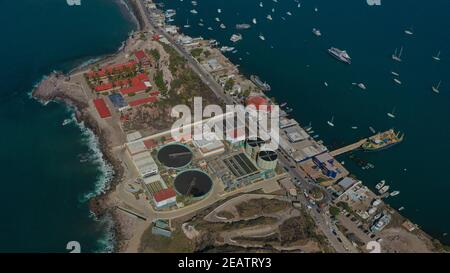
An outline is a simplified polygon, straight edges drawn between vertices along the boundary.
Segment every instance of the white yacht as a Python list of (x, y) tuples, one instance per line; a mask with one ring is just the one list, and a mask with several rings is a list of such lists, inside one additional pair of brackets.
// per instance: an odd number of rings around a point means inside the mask
[(334, 124), (334, 115), (329, 122), (328, 120), (327, 123), (327, 124), (332, 127), (336, 126)]
[(272, 16), (269, 14), (269, 16), (268, 14), (266, 18), (269, 20), (273, 20)]
[(235, 43), (241, 40), (242, 40), (242, 35), (240, 34), (233, 34), (230, 39), (230, 41), (234, 42)]
[(363, 84), (365, 83), (358, 83), (357, 85), (360, 89), (365, 90), (367, 89), (365, 85)]
[(401, 62), (402, 61), (401, 57), (403, 49), (403, 48), (402, 46), (398, 55), (397, 53), (397, 49), (395, 49), (395, 51), (393, 55), (392, 54), (392, 59), (395, 61)]
[(317, 36), (321, 36), (321, 33), (319, 29), (313, 28), (312, 30), (313, 34)]
[(432, 56), (433, 59), (437, 61), (440, 61), (440, 53), (441, 53), (439, 50), (436, 56)]
[(390, 186), (388, 185), (386, 185), (382, 187), (379, 191), (380, 194), (384, 194), (385, 193), (389, 190)]
[(436, 93), (437, 93), (441, 92), (439, 90), (441, 83), (441, 82), (440, 80), (437, 86), (432, 86), (432, 91)]
[(381, 180), (378, 184), (377, 183), (375, 187), (378, 191), (379, 190), (385, 185), (385, 180)]
[(259, 38), (264, 41), (265, 41), (265, 37), (261, 34), (260, 33)]
[(395, 83), (399, 84), (400, 86), (402, 83), (400, 80), (395, 78), (396, 79), (393, 79)]
[(394, 191), (390, 193), (391, 198), (392, 197), (397, 195), (400, 194), (400, 191)]
[(395, 112), (395, 106), (392, 111), (387, 113), (387, 116), (394, 119), (395, 117), (396, 119)]
[(253, 24), (257, 24), (257, 22), (256, 18), (253, 18), (252, 21)]

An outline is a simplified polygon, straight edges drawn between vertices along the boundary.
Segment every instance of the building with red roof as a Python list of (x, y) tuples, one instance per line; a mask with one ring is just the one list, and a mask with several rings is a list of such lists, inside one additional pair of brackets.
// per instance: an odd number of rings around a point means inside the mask
[(249, 105), (254, 105), (257, 110), (265, 110), (270, 111), (271, 108), (269, 104), (268, 106), (268, 100), (265, 98), (261, 96), (251, 96), (247, 98), (246, 103), (247, 107)]
[(153, 194), (153, 200), (157, 208), (161, 208), (173, 205), (176, 203), (176, 193), (174, 189), (172, 188), (167, 188)]
[(150, 60), (147, 55), (143, 50), (139, 50), (141, 51), (137, 51), (136, 50), (135, 55), (139, 62), (140, 63), (143, 65), (150, 65)]
[(112, 83), (106, 83), (104, 84), (99, 85), (94, 87), (96, 88), (94, 88), (96, 92), (101, 92), (109, 90), (113, 88), (114, 87)]
[(125, 68), (134, 68), (137, 64), (138, 63), (134, 60), (133, 60), (123, 64), (117, 64), (105, 67), (102, 68), (97, 71), (91, 71), (86, 74), (88, 78), (96, 77), (100, 77), (101, 78), (107, 76), (107, 74), (111, 74), (118, 73), (122, 72)]
[(143, 142), (146, 148), (149, 149), (149, 150), (154, 148), (157, 147), (158, 144), (152, 139), (146, 139), (148, 140), (144, 140)]
[(144, 73), (141, 73), (131, 79), (131, 85), (128, 87), (122, 89), (119, 91), (123, 94), (121, 95), (134, 94), (139, 93), (147, 90), (151, 86), (148, 75)]
[(101, 118), (104, 118), (111, 117), (111, 113), (105, 102), (102, 98), (98, 98), (98, 99), (93, 100), (94, 105), (96, 108)]
[(128, 103), (129, 105), (129, 106), (133, 107), (145, 104), (157, 102), (158, 100), (158, 98), (154, 96), (149, 96), (151, 97), (140, 98), (142, 99), (137, 99)]

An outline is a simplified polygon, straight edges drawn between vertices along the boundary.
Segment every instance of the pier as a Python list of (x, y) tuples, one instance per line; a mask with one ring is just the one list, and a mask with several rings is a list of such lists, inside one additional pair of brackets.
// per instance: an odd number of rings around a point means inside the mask
[(359, 148), (365, 143), (366, 143), (368, 139), (366, 138), (363, 139), (355, 143), (342, 147), (331, 152), (330, 153), (333, 157), (349, 152), (355, 150)]

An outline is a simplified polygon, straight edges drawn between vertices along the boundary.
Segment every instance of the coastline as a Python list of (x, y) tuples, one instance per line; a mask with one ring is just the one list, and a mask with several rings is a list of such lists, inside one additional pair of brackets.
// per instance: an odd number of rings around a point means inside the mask
[[(113, 222), (114, 244), (114, 251), (120, 252), (125, 250), (125, 232), (124, 221), (115, 208), (116, 204), (111, 196), (114, 192), (117, 186), (124, 177), (125, 169), (121, 162), (114, 154), (112, 150), (113, 146), (110, 140), (110, 136), (88, 109), (89, 105), (78, 97), (69, 92), (65, 92), (65, 89), (60, 89), (56, 82), (63, 81), (66, 76), (59, 72), (55, 72), (45, 78), (32, 92), (32, 96), (44, 102), (55, 101), (60, 101), (75, 108), (75, 116), (78, 123), (83, 122), (88, 130), (90, 130), (98, 137), (99, 147), (102, 153), (103, 160), (112, 166), (114, 173), (104, 192), (96, 196), (89, 200), (89, 207), (95, 217), (100, 218), (110, 216)], [(94, 62), (87, 65), (81, 65), (70, 71), (67, 75), (71, 75), (98, 64), (106, 63), (116, 58), (118, 54), (124, 53), (134, 33), (133, 31), (120, 49), (113, 54), (109, 54), (98, 58)], [(135, 0), (126, 0), (131, 6), (130, 12), (132, 12), (134, 17), (138, 19), (138, 28), (136, 32), (142, 31), (145, 19), (139, 11)], [(421, 230), (426, 235), (433, 239), (428, 234)]]
[(61, 102), (74, 109), (77, 123), (83, 123), (87, 130), (90, 130), (98, 139), (99, 149), (102, 155), (102, 159), (111, 166), (113, 171), (111, 180), (107, 183), (106, 187), (102, 193), (95, 196), (88, 200), (90, 211), (97, 220), (105, 219), (106, 217), (110, 217), (112, 224), (113, 251), (121, 252), (125, 250), (124, 241), (124, 233), (125, 227), (121, 225), (122, 221), (115, 208), (115, 204), (111, 204), (111, 200), (110, 196), (123, 178), (124, 168), (119, 160), (113, 155), (108, 137), (95, 118), (88, 110), (88, 104), (78, 97), (71, 95), (72, 93), (58, 87), (57, 82), (68, 76), (92, 67), (110, 62), (120, 54), (125, 52), (125, 48), (130, 45), (131, 39), (136, 32), (142, 31), (144, 19), (138, 10), (137, 3), (133, 0), (116, 0), (117, 3), (124, 12), (128, 12), (130, 16), (136, 22), (136, 29), (129, 34), (126, 40), (123, 41), (121, 46), (113, 53), (95, 57), (75, 67), (66, 73), (55, 71), (48, 75), (44, 75), (41, 81), (33, 87), (30, 96), (44, 104), (46, 104), (52, 101)]

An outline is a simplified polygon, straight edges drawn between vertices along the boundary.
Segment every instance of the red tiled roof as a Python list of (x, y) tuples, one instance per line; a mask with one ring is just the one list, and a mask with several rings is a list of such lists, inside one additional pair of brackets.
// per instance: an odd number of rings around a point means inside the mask
[(160, 202), (174, 197), (176, 196), (176, 193), (173, 188), (169, 188), (160, 191), (156, 193), (154, 193), (153, 198), (154, 198), (156, 202)]
[(123, 64), (118, 64), (105, 67), (102, 68), (98, 71), (92, 71), (87, 73), (88, 78), (89, 77), (92, 77), (97, 76), (102, 77), (106, 76), (107, 72), (111, 73), (115, 70), (119, 71), (127, 67), (132, 67), (136, 65), (137, 63), (137, 62), (133, 60)]
[(136, 58), (139, 59), (143, 59), (147, 58), (147, 57), (144, 51), (142, 50), (138, 51), (136, 51), (135, 54)]
[(268, 106), (268, 101), (267, 99), (260, 96), (250, 96), (252, 97), (248, 97), (246, 101), (247, 105), (254, 105), (258, 111), (261, 108), (265, 108), (262, 106), (264, 106), (268, 107), (266, 109), (270, 111), (270, 106)]
[(96, 108), (101, 118), (106, 118), (111, 116), (111, 114), (108, 107), (107, 106), (105, 102), (102, 98), (98, 98), (100, 99), (96, 99), (93, 101)]
[(143, 142), (145, 146), (147, 149), (151, 149), (157, 146), (157, 144), (153, 139), (149, 139), (147, 140), (146, 140)]
[(160, 95), (160, 91), (154, 90), (156, 91), (152, 91), (148, 93), (152, 96), (156, 96)]
[(95, 91), (100, 92), (108, 90), (112, 88), (113, 88), (113, 84), (111, 83), (106, 83), (104, 84), (100, 84), (102, 85), (95, 86)]
[(131, 94), (131, 93), (135, 93), (139, 92), (144, 91), (148, 88), (147, 87), (144, 82), (140, 82), (136, 84), (129, 87), (125, 88), (119, 91), (124, 95)]
[(153, 103), (159, 100), (158, 99), (158, 98), (154, 96), (152, 96), (148, 97), (139, 99), (129, 102), (129, 105), (132, 107), (140, 105), (149, 103)]
[(149, 80), (149, 78), (147, 74), (143, 73), (141, 73), (131, 79), (131, 86), (123, 89), (120, 92), (124, 95), (128, 94), (133, 93), (144, 91), (148, 88), (146, 84), (143, 82), (148, 82)]

